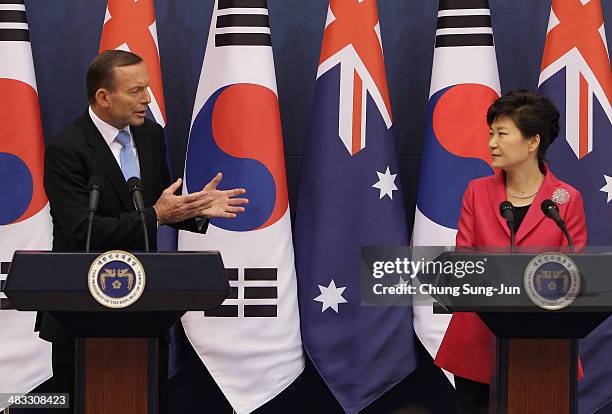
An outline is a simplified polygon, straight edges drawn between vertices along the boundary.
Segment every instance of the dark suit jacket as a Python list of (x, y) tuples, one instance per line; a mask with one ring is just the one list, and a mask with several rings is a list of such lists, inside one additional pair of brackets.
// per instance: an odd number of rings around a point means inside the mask
[[(560, 216), (565, 222), (576, 249), (584, 248), (587, 242), (586, 222), (582, 197), (580, 193), (570, 185), (559, 180), (544, 166), (546, 176), (516, 235), (516, 246), (523, 247), (546, 248), (545, 252), (556, 246), (567, 246), (567, 242), (562, 232), (553, 221), (545, 217), (540, 207), (542, 201), (549, 198), (556, 202)], [(474, 180), (470, 182), (464, 194), (456, 241), (457, 247), (490, 247), (509, 246), (510, 234), (507, 224), (499, 213), (499, 204), (506, 199), (505, 174), (500, 171), (495, 175)], [(476, 314), (467, 312), (458, 312), (453, 315), (435, 360), (437, 365), (459, 376), (483, 383), (489, 383), (491, 376), (491, 362), (493, 358), (494, 336)], [(565, 194), (565, 198), (554, 195)]]
[[(138, 220), (138, 215), (121, 170), (109, 147), (87, 112), (57, 136), (46, 149), (44, 171), (44, 185), (50, 204), (53, 227), (53, 251), (85, 251), (89, 198), (88, 182), (91, 176), (96, 174), (103, 178), (104, 186), (94, 221), (91, 251), (104, 251), (113, 249), (132, 250), (144, 250), (144, 239), (142, 227)], [(151, 249), (156, 249), (157, 219), (153, 206), (170, 182), (163, 131), (159, 124), (146, 119), (142, 126), (130, 127), (135, 143), (139, 160), (149, 242)], [(67, 338), (64, 331), (46, 315), (41, 323), (40, 314), (37, 323), (41, 338), (71, 345), (73, 338)], [(202, 233), (206, 231), (208, 220), (199, 228), (194, 218), (174, 225), (180, 229)]]

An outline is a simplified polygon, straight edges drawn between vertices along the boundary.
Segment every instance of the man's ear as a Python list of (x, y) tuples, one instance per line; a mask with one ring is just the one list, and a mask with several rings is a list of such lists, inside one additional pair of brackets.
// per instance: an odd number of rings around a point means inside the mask
[(95, 94), (95, 98), (97, 105), (104, 108), (108, 108), (110, 104), (109, 102), (110, 100), (110, 94), (108, 90), (104, 88), (101, 88), (97, 90)]

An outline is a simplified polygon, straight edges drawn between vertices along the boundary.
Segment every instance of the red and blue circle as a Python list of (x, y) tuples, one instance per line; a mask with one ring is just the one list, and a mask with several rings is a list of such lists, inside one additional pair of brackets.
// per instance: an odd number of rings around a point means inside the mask
[(447, 228), (457, 229), (463, 193), (472, 179), (492, 174), (491, 159), (488, 149), (489, 128), (486, 122), (487, 109), (500, 95), (488, 86), (480, 84), (458, 84), (440, 90), (431, 97), (428, 104), (428, 121), (426, 129), (423, 158), (420, 179), (422, 183), (419, 188), (418, 201), (418, 209), (431, 220)]
[(248, 231), (265, 228), (275, 223), (284, 215), (288, 208), (288, 199), (279, 106), (277, 95), (267, 87), (255, 84), (239, 83), (220, 88), (211, 95), (194, 120), (188, 146), (185, 175), (188, 192), (192, 193), (200, 190), (219, 172), (224, 173), (219, 189), (246, 188), (249, 202), (244, 213), (239, 214), (233, 219), (211, 219), (212, 224), (225, 230), (238, 231)]
[(0, 183), (0, 225), (12, 224), (26, 220), (40, 211), (48, 203), (43, 184), (44, 144), (37, 93), (31, 86), (26, 83), (12, 79), (0, 78), (0, 102), (4, 103), (0, 108), (0, 174), (1, 178)]

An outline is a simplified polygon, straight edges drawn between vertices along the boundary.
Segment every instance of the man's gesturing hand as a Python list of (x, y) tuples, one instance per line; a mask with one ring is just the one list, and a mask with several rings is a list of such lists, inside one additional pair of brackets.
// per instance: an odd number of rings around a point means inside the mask
[(245, 189), (218, 190), (217, 187), (222, 178), (222, 173), (218, 173), (200, 192), (195, 194), (200, 194), (203, 205), (200, 206), (197, 216), (211, 218), (215, 217), (228, 218), (235, 218), (237, 213), (241, 213), (245, 211), (243, 205), (248, 203), (248, 198), (232, 198), (246, 193)]
[(216, 188), (222, 179), (222, 174), (218, 173), (201, 191), (184, 195), (178, 195), (173, 194), (182, 186), (182, 180), (180, 178), (163, 191), (163, 193), (154, 206), (159, 224), (170, 224), (196, 217), (202, 217), (211, 218), (215, 217), (232, 218), (236, 217), (236, 214), (244, 211), (243, 205), (248, 203), (248, 199), (244, 198), (231, 198), (247, 193), (244, 189), (219, 190)]

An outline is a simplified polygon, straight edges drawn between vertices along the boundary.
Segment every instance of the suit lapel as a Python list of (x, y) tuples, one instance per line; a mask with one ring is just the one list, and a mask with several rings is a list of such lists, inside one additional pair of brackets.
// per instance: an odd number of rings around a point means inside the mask
[(534, 200), (528, 210), (516, 236), (517, 246), (521, 240), (543, 220), (546, 219), (540, 207), (542, 201), (552, 198), (551, 197), (557, 182), (553, 175), (545, 167), (545, 178)]
[(125, 208), (130, 211), (135, 209), (134, 204), (128, 191), (125, 179), (121, 170), (109, 147), (89, 116), (89, 114), (85, 114), (84, 119), (85, 133), (86, 139), (96, 160), (115, 190)]
[(487, 186), (490, 205), (490, 207), (494, 213), (497, 219), (499, 224), (503, 229), (506, 233), (509, 238), (510, 235), (510, 231), (504, 218), (499, 213), (499, 204), (507, 199), (506, 195), (505, 186), (505, 175), (503, 171), (498, 171), (495, 175), (489, 178), (492, 182)]

